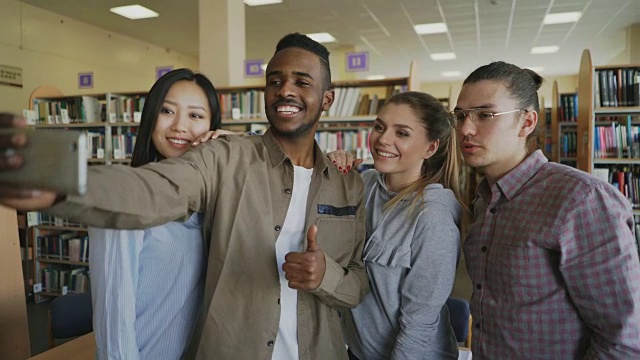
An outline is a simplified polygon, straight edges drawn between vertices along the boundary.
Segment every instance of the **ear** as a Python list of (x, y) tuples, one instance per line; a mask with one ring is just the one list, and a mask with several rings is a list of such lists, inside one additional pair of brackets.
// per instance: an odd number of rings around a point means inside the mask
[(333, 103), (335, 97), (335, 93), (333, 89), (328, 90), (324, 91), (323, 99), (322, 108), (324, 111), (328, 111)]
[(538, 114), (535, 110), (531, 110), (527, 112), (523, 122), (522, 122), (520, 131), (517, 136), (527, 138), (529, 134), (530, 134), (534, 131), (538, 121)]
[(429, 146), (427, 150), (423, 157), (425, 160), (429, 158), (434, 155), (437, 151), (439, 147), (439, 145), (440, 139), (433, 141), (429, 144)]

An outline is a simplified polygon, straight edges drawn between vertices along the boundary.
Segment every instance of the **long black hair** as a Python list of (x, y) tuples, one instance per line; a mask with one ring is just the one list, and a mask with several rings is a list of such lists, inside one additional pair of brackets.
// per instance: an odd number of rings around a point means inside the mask
[(133, 151), (131, 165), (133, 167), (138, 167), (157, 160), (159, 154), (152, 141), (152, 135), (155, 128), (158, 116), (166, 96), (170, 88), (178, 81), (191, 81), (198, 85), (204, 92), (207, 98), (211, 112), (211, 117), (210, 130), (215, 130), (221, 128), (221, 119), (218, 95), (211, 81), (204, 74), (196, 73), (186, 67), (168, 72), (155, 82), (148, 94), (145, 102), (141, 116), (141, 120), (137, 135), (136, 143)]

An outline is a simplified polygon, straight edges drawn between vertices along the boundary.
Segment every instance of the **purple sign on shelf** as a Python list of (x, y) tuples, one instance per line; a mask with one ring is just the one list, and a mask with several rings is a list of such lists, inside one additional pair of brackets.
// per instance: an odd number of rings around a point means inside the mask
[(82, 89), (93, 88), (94, 84), (93, 77), (93, 72), (87, 72), (83, 73), (78, 73), (78, 88)]
[(264, 73), (262, 68), (263, 60), (261, 59), (257, 59), (253, 60), (245, 60), (244, 65), (245, 63), (244, 69), (245, 67), (245, 77), (262, 77)]
[(368, 71), (369, 56), (368, 52), (364, 52), (354, 52), (346, 54), (346, 71), (349, 72)]
[(157, 80), (164, 75), (169, 72), (173, 70), (173, 66), (163, 66), (159, 67), (156, 67), (156, 80)]

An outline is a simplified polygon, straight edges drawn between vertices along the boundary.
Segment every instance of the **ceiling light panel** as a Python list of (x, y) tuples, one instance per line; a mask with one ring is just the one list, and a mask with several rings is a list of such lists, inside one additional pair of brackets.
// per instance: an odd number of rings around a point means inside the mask
[(456, 59), (456, 54), (452, 52), (445, 52), (443, 53), (434, 53), (430, 54), (431, 59), (435, 61), (452, 60)]
[(334, 42), (337, 40), (330, 34), (325, 32), (323, 33), (316, 33), (306, 34), (307, 36), (316, 41), (320, 43), (325, 43)]
[(531, 54), (548, 54), (555, 53), (559, 51), (559, 46), (558, 46), (552, 45), (554, 46), (543, 46), (533, 47), (531, 50)]
[(447, 23), (429, 23), (427, 24), (422, 24), (414, 25), (414, 30), (415, 30), (417, 34), (421, 35), (432, 34), (446, 33), (448, 32), (448, 28), (446, 24)]
[(158, 17), (160, 15), (154, 11), (140, 5), (130, 5), (128, 6), (123, 6), (111, 8), (110, 11), (119, 15), (127, 18), (133, 20), (143, 19), (150, 18)]
[(565, 12), (559, 13), (548, 14), (544, 17), (543, 24), (548, 25), (552, 24), (556, 24), (573, 23), (578, 22), (582, 15), (582, 12)]

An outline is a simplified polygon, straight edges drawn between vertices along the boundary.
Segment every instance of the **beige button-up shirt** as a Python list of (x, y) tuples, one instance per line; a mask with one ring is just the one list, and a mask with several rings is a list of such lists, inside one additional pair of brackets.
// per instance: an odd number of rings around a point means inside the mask
[[(293, 165), (268, 130), (263, 137), (229, 137), (207, 142), (177, 159), (171, 159), (137, 168), (118, 166), (89, 168), (88, 194), (83, 197), (72, 196), (50, 209), (50, 213), (92, 226), (112, 228), (144, 228), (187, 217), (192, 212), (204, 212), (204, 236), (210, 249), (203, 305), (186, 358), (225, 360), (230, 359), (270, 359), (278, 329), (281, 309), (279, 303), (280, 288), (275, 252), (275, 243), (289, 207), (293, 182)], [(315, 223), (318, 227), (317, 242), (326, 255), (326, 273), (319, 288), (311, 292), (299, 291), (297, 312), (299, 359), (347, 359), (338, 312), (341, 307), (355, 307), (369, 289), (362, 258), (362, 251), (365, 238), (362, 182), (358, 173), (340, 174), (315, 144), (315, 166), (307, 200), (306, 229)]]

